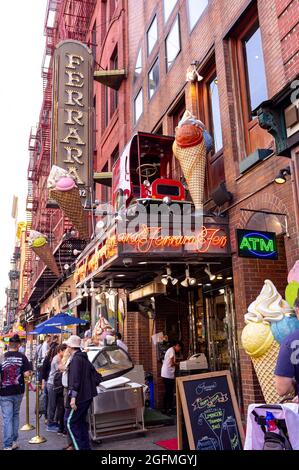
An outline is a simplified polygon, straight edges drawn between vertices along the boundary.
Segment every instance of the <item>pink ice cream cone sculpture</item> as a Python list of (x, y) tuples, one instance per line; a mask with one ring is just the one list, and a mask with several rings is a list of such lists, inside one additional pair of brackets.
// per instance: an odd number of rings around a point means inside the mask
[(88, 239), (88, 221), (82, 205), (79, 189), (76, 184), (73, 178), (66, 174), (64, 170), (54, 166), (52, 169), (55, 173), (55, 178), (50, 174), (48, 181), (49, 195), (51, 198), (57, 202), (60, 208), (72, 223), (77, 230), (83, 239)]

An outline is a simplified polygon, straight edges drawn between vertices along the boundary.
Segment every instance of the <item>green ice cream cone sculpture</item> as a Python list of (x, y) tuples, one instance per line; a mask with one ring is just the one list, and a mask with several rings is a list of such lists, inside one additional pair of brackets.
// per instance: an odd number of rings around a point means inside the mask
[(248, 312), (245, 316), (246, 325), (242, 332), (241, 338), (242, 344), (246, 352), (250, 357), (260, 384), (266, 404), (281, 402), (282, 397), (277, 394), (275, 386), (275, 369), (279, 352), (280, 346), (272, 331), (272, 326), (278, 327), (279, 324), (287, 322), (294, 314), (293, 310), (278, 292), (274, 285), (270, 280), (266, 280), (260, 294), (254, 302), (252, 302), (248, 308)]
[(51, 248), (47, 242), (47, 238), (40, 233), (36, 232), (32, 233), (31, 234), (31, 248), (35, 253), (54, 274), (58, 277), (60, 276), (60, 272)]

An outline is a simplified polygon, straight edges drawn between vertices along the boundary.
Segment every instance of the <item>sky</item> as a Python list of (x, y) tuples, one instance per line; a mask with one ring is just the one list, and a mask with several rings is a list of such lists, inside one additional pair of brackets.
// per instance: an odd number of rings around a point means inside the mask
[(47, 0), (22, 0), (6, 1), (2, 0), (0, 16), (0, 42), (1, 46), (0, 67), (0, 160), (2, 164), (0, 168), (0, 218), (1, 222), (0, 235), (0, 309), (4, 306), (6, 301), (5, 290), (9, 283), (8, 274), (10, 267), (10, 259), (13, 253), (15, 238), (15, 222), (11, 216), (13, 197), (14, 193), (19, 199), (18, 221), (25, 220), (25, 205), (27, 190), (28, 142), (31, 127), (37, 125), (42, 99), (42, 88), (41, 67), (45, 44), (45, 38), (43, 32)]

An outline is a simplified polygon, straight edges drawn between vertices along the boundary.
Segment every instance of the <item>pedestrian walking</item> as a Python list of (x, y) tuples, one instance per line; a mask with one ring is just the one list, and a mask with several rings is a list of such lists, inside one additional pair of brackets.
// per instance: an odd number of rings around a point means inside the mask
[(4, 353), (4, 357), (1, 368), (0, 404), (3, 417), (3, 438), (4, 450), (13, 450), (19, 448), (18, 440), (19, 420), (20, 408), (25, 389), (24, 377), (29, 377), (30, 373), (30, 365), (26, 356), (19, 351), (21, 344), (20, 336), (17, 334), (10, 338), (8, 352)]
[(67, 342), (68, 349), (70, 350), (72, 357), (67, 369), (68, 393), (68, 399), (65, 417), (66, 426), (73, 443), (75, 450), (89, 450), (90, 446), (88, 429), (87, 416), (88, 410), (91, 404), (93, 397), (97, 395), (97, 391), (96, 387), (101, 381), (101, 375), (97, 373), (94, 367), (88, 359), (87, 353), (81, 351), (81, 338), (75, 335), (71, 335)]

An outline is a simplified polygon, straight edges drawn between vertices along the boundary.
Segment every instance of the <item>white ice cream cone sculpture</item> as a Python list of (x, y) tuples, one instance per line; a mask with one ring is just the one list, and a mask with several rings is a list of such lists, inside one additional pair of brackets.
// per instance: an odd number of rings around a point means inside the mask
[(278, 357), (280, 346), (279, 342), (275, 338), (273, 334), (271, 325), (278, 324), (287, 321), (294, 314), (291, 308), (281, 296), (273, 284), (270, 280), (266, 280), (263, 288), (260, 294), (255, 301), (251, 303), (245, 316), (246, 325), (242, 332), (241, 341), (246, 352), (250, 357), (252, 362), (266, 402), (267, 404), (280, 402), (282, 398), (276, 391), (275, 384), (275, 369)]
[(50, 246), (48, 245), (47, 240), (45, 236), (38, 232), (32, 232), (31, 237), (31, 243), (30, 247), (35, 253), (54, 274), (59, 278), (60, 275), (59, 269), (52, 251)]

